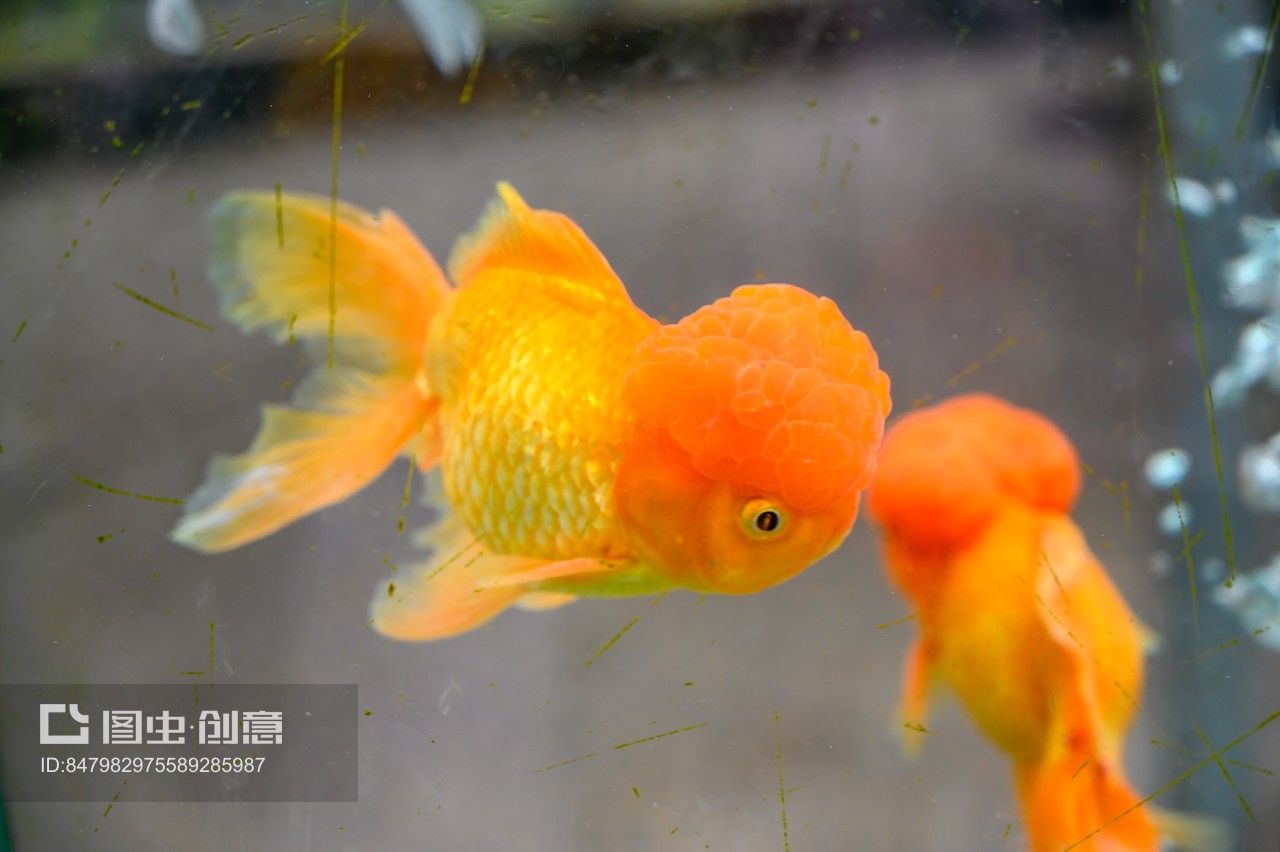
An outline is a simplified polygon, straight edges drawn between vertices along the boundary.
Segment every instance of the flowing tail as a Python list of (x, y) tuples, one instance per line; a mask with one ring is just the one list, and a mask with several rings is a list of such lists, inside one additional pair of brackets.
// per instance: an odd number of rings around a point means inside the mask
[(1121, 770), (1098, 757), (1074, 753), (1040, 763), (1019, 763), (1015, 768), (1015, 781), (1025, 817), (1031, 852), (1157, 852), (1162, 838), (1173, 841), (1175, 848), (1200, 852), (1222, 852), (1230, 847), (1230, 833), (1224, 825), (1214, 818), (1163, 811), (1143, 801), (1127, 782)]
[(1070, 755), (1036, 764), (1019, 764), (1015, 769), (1016, 784), (1024, 812), (1032, 852), (1061, 852), (1069, 848), (1087, 852), (1157, 852), (1159, 835), (1146, 810), (1139, 805), (1139, 798), (1117, 770), (1092, 757), (1073, 751)]
[(213, 244), (208, 276), (220, 296), (221, 314), (245, 332), (265, 330), (278, 342), (301, 340), (318, 364), (287, 406), (264, 405), (262, 426), (247, 453), (212, 459), (205, 481), (187, 502), (185, 514), (171, 535), (173, 540), (206, 553), (227, 550), (261, 538), (307, 514), (344, 499), (377, 477), (402, 450), (412, 453), (424, 470), (439, 460), (439, 437), (433, 401), (421, 372), (428, 325), (452, 289), (437, 264), (394, 212), (376, 214), (338, 202), (335, 215), (329, 199), (310, 195), (237, 192), (220, 199), (211, 212)]

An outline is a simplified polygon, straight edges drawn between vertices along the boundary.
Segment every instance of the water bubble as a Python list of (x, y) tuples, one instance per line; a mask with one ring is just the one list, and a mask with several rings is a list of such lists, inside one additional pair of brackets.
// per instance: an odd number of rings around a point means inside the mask
[(1211, 387), (1215, 401), (1228, 408), (1239, 404), (1244, 398), (1252, 385), (1265, 378), (1273, 388), (1280, 390), (1280, 313), (1273, 313), (1251, 323), (1243, 330), (1238, 341), (1234, 361), (1219, 369), (1213, 378)]
[(1249, 631), (1260, 644), (1272, 650), (1280, 651), (1280, 553), (1267, 566), (1252, 572), (1240, 574), (1231, 586), (1220, 586), (1213, 590), (1211, 597), (1215, 603), (1234, 612), (1243, 628)]
[(1242, 502), (1251, 509), (1262, 512), (1280, 513), (1280, 433), (1265, 444), (1257, 444), (1246, 447), (1241, 454), (1238, 466), (1238, 475)]
[(1239, 256), (1227, 262), (1222, 270), (1224, 302), (1230, 307), (1241, 309), (1265, 309), (1274, 304), (1278, 290), (1277, 283), (1280, 279), (1277, 267), (1277, 260), (1270, 252), (1255, 250)]
[(195, 56), (200, 52), (204, 41), (204, 26), (193, 0), (150, 0), (146, 9), (146, 26), (148, 34), (154, 44), (163, 51), (180, 56)]
[(1167, 196), (1171, 203), (1178, 205), (1189, 214), (1202, 218), (1206, 218), (1212, 214), (1217, 204), (1217, 200), (1213, 192), (1201, 182), (1195, 179), (1187, 177), (1175, 177), (1167, 190)]
[(1107, 64), (1106, 71), (1120, 79), (1127, 79), (1132, 75), (1133, 65), (1131, 61), (1125, 55), (1115, 55)]
[(1210, 557), (1202, 563), (1199, 574), (1202, 580), (1207, 583), (1216, 583), (1222, 580), (1226, 575), (1226, 567), (1224, 561), (1218, 557)]
[(1152, 574), (1158, 577), (1166, 577), (1170, 573), (1172, 566), (1172, 559), (1167, 553), (1161, 552), (1157, 552), (1151, 556), (1149, 567)]
[(1280, 341), (1273, 323), (1268, 317), (1249, 323), (1242, 332), (1238, 342), (1235, 363), (1245, 378), (1252, 382), (1258, 380), (1268, 373), (1280, 357)]
[(1254, 25), (1247, 25), (1239, 28), (1228, 35), (1223, 42), (1222, 52), (1224, 57), (1229, 60), (1236, 60), (1264, 53), (1267, 49), (1267, 33), (1262, 27)]
[[(1241, 217), (1239, 228), (1242, 239), (1248, 249), (1252, 251), (1264, 251), (1274, 258), (1280, 248), (1280, 220), (1250, 215)], [(1280, 147), (1280, 134), (1272, 130), (1267, 139), (1274, 139), (1275, 143)]]
[(1167, 60), (1159, 65), (1159, 76), (1162, 83), (1168, 86), (1174, 86), (1181, 82), (1183, 76), (1183, 72), (1180, 64), (1173, 60)]
[(1245, 378), (1234, 365), (1221, 368), (1215, 373), (1211, 383), (1211, 390), (1215, 405), (1224, 409), (1236, 407), (1242, 403), (1249, 389), (1253, 383)]
[(1222, 178), (1214, 182), (1212, 189), (1214, 195), (1220, 204), (1229, 204), (1234, 202), (1238, 197), (1238, 190), (1236, 184), (1229, 178)]
[(1147, 482), (1153, 487), (1164, 490), (1170, 489), (1182, 482), (1190, 467), (1191, 459), (1187, 452), (1179, 448), (1166, 448), (1153, 453), (1148, 457), (1144, 465), (1144, 472)]
[(1169, 503), (1162, 508), (1157, 519), (1157, 526), (1162, 533), (1168, 536), (1181, 536), (1184, 527), (1190, 527), (1194, 517), (1191, 506), (1185, 502), (1179, 504)]
[(484, 26), (479, 12), (465, 0), (401, 0), (401, 5), (417, 33), (421, 43), (436, 65), (445, 76), (453, 76), (473, 63), (484, 47)]

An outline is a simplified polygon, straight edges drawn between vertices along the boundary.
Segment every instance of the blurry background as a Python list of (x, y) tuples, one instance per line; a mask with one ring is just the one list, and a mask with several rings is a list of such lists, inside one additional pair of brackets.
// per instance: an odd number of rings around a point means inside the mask
[[(1195, 281), (1208, 374), (1221, 370), (1217, 424), (1237, 570), (1264, 565), (1280, 544), (1268, 507), (1280, 475), (1280, 448), (1256, 451), (1241, 488), (1237, 459), (1280, 428), (1274, 326), (1280, 241), (1267, 221), (1276, 203), (1275, 92), (1267, 62), (1271, 9), (1259, 3), (1154, 0), (1147, 16), (1127, 2), (772, 2), (768, 0), (424, 0), (283, 3), (5, 0), (0, 22), (0, 682), (174, 682), (207, 665), (213, 633), (217, 682), (358, 682), (362, 705), (359, 804), (140, 804), (9, 804), (4, 811), (14, 849), (742, 849), (993, 850), (1024, 845), (1006, 759), (981, 739), (954, 702), (937, 706), (922, 757), (906, 760), (893, 722), (903, 655), (915, 628), (882, 577), (872, 528), (862, 519), (840, 551), (790, 583), (756, 596), (585, 601), (549, 614), (509, 613), (481, 631), (439, 644), (390, 644), (365, 625), (373, 584), (417, 556), (396, 521), (422, 526), (428, 510), (401, 506), (405, 461), (360, 495), (239, 552), (203, 558), (167, 541), (179, 508), (90, 489), (79, 477), (133, 493), (183, 498), (200, 482), (210, 454), (243, 450), (257, 429), (261, 402), (284, 400), (305, 370), (301, 352), (223, 325), (204, 277), (207, 205), (233, 187), (329, 192), (336, 138), (339, 195), (369, 208), (395, 208), (439, 258), (474, 222), (500, 178), (512, 181), (533, 205), (567, 212), (592, 236), (647, 312), (674, 320), (745, 281), (791, 281), (833, 298), (874, 343), (893, 381), (896, 413), (958, 393), (986, 389), (1047, 413), (1076, 441), (1089, 473), (1076, 516), (1138, 615), (1164, 636), (1127, 754), (1135, 786), (1153, 792), (1210, 754), (1195, 726), (1220, 747), (1280, 708), (1276, 645), (1280, 574), (1260, 575), (1221, 594), (1228, 562), (1186, 278)], [(1214, 813), (1232, 824), (1240, 850), (1280, 849), (1280, 724), (1259, 730), (1214, 764), (1160, 795), (1159, 805)], [(1193, 461), (1180, 490), (1199, 592), (1196, 634), (1179, 516), (1142, 471), (1148, 455), (1181, 446)], [(1176, 227), (1158, 120), (1162, 118), (1185, 222)], [(146, 307), (113, 283), (217, 328), (209, 332)], [(706, 726), (622, 751), (611, 746), (702, 723)], [(601, 647), (638, 615), (633, 628), (588, 666)]]

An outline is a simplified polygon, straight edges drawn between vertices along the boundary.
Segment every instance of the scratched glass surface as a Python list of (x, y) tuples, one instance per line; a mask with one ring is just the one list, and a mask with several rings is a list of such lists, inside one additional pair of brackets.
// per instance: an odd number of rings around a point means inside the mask
[(584, 227), (649, 314), (673, 321), (746, 281), (790, 281), (832, 298), (872, 340), (893, 383), (894, 416), (965, 391), (989, 391), (1049, 415), (1078, 446), (1085, 476), (1074, 516), (1138, 616), (1161, 636), (1125, 755), (1133, 786), (1165, 808), (1215, 815), (1231, 829), (1233, 850), (1276, 850), (1280, 826), (1280, 566), (1261, 573), (1280, 549), (1280, 392), (1277, 96), (1272, 6), (1258, 2), (885, 2), (482, 0), (308, 2), (11, 0), (0, 5), (0, 648), (4, 682), (358, 683), (362, 705), (358, 804), (139, 804), (124, 784), (115, 804), (8, 804), (5, 825), (14, 849), (1019, 849), (1027, 845), (1007, 757), (982, 738), (957, 700), (938, 700), (918, 759), (903, 755), (897, 706), (904, 655), (915, 631), (909, 603), (885, 581), (876, 530), (864, 511), (843, 547), (792, 581), (749, 597), (670, 595), (580, 602), (546, 613), (511, 611), (480, 630), (435, 644), (391, 643), (368, 626), (369, 590), (420, 558), (411, 535), (433, 518), (403, 457), (359, 494), (251, 545), (213, 557), (193, 553), (168, 539), (210, 456), (247, 448), (266, 402), (284, 402), (308, 369), (302, 348), (241, 333), (221, 316), (206, 277), (209, 205), (232, 188), (300, 190), (397, 212), (438, 258), (472, 225), (500, 180), (510, 180), (533, 206), (563, 211)]

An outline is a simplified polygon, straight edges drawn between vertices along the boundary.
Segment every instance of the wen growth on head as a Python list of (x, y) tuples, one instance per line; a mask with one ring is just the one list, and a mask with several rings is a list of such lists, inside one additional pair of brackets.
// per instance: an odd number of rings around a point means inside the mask
[(372, 600), (373, 623), (382, 634), (405, 640), (437, 639), (473, 629), (512, 605), (541, 610), (584, 596), (633, 595), (671, 588), (730, 594), (754, 593), (792, 577), (837, 547), (851, 528), (871, 473), (889, 406), (889, 383), (865, 334), (853, 329), (833, 302), (784, 283), (743, 287), (671, 325), (661, 325), (637, 308), (600, 252), (568, 217), (528, 207), (512, 187), (500, 183), (497, 198), (472, 234), (458, 240), (445, 274), (395, 214), (339, 205), (335, 222), (326, 198), (286, 194), (279, 209), (271, 193), (231, 193), (214, 207), (211, 276), (225, 316), (245, 331), (267, 330), (278, 342), (294, 335), (310, 345), (319, 362), (289, 406), (266, 405), (261, 429), (247, 453), (215, 459), (172, 537), (197, 550), (215, 553), (245, 544), (357, 492), (404, 452), (424, 471), (440, 466), (438, 505), (444, 516), (421, 537), (432, 559), (378, 586)]
[(1222, 833), (1215, 823), (1161, 811), (1143, 803), (1127, 782), (1123, 767), (1123, 738), (1141, 702), (1144, 639), (1149, 637), (1068, 515), (1080, 486), (1079, 461), (1069, 440), (1044, 417), (987, 395), (964, 396), (906, 416), (888, 431), (868, 497), (868, 509), (882, 529), (889, 578), (913, 604), (920, 633), (907, 661), (902, 700), (903, 724), (908, 733), (923, 730), (931, 680), (942, 680), (957, 694), (985, 735), (1012, 758), (1031, 849), (1035, 852), (1157, 852), (1162, 833), (1188, 848), (1218, 848)]

